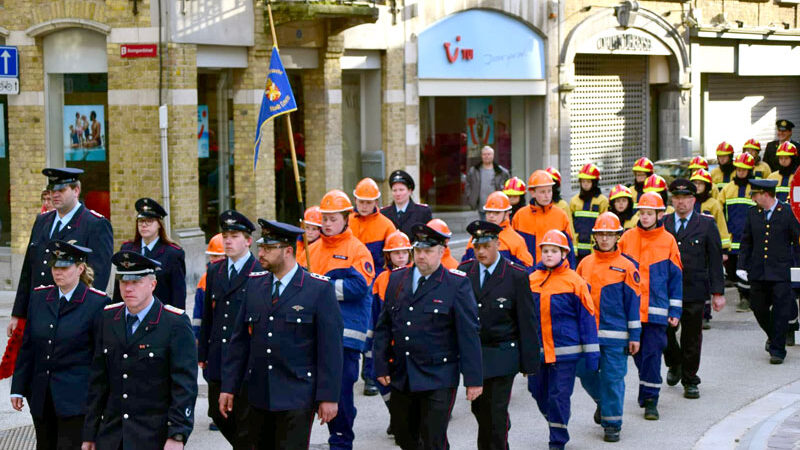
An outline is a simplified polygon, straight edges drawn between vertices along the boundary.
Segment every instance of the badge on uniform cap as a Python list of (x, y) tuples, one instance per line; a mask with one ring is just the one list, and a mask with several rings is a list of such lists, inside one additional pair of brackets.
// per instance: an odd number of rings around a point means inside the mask
[(237, 223), (235, 218), (229, 218), (225, 220), (225, 223), (228, 225), (233, 225)]
[(300, 305), (296, 305), (291, 308), (293, 309), (297, 312), (298, 312), (304, 309), (304, 307)]
[(780, 126), (785, 127), (787, 124), (788, 123), (784, 120), (783, 120), (780, 122)]

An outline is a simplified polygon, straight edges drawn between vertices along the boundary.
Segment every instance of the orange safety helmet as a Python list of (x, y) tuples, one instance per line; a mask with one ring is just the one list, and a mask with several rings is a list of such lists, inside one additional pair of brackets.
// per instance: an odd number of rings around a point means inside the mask
[(452, 233), (447, 224), (443, 220), (436, 218), (438, 219), (433, 219), (429, 221), (426, 225), (431, 228), (442, 234), (446, 235), (448, 238), (452, 236)]
[(778, 147), (776, 152), (776, 156), (787, 156), (794, 157), (798, 156), (798, 150), (796, 146), (792, 143), (790, 141), (786, 141)]
[(324, 195), (320, 203), (320, 207), (319, 208), (321, 213), (339, 213), (354, 210), (351, 202), (347, 195), (342, 190), (334, 189)]
[(654, 173), (654, 166), (652, 162), (649, 158), (645, 157), (640, 157), (634, 164), (632, 170), (635, 172), (639, 172)]
[(547, 168), (546, 167), (545, 171), (550, 174), (554, 181), (558, 184), (560, 184), (562, 180), (562, 177), (560, 173), (555, 167), (551, 166)]
[(225, 255), (224, 249), (223, 238), (221, 232), (212, 237), (208, 244), (205, 254), (212, 256), (221, 256)]
[(623, 228), (619, 219), (617, 215), (608, 211), (603, 213), (598, 216), (592, 229), (592, 233), (603, 232), (609, 232), (618, 233), (623, 231)]
[(639, 199), (637, 206), (638, 209), (646, 209), (661, 210), (665, 210), (664, 202), (662, 198), (658, 193), (654, 192), (645, 192)]
[(667, 184), (664, 178), (658, 175), (654, 174), (646, 178), (644, 185), (643, 192), (659, 192), (663, 191), (667, 189)]
[(600, 179), (600, 172), (599, 168), (595, 165), (591, 163), (586, 163), (580, 170), (578, 176), (579, 179), (598, 180)]
[(709, 166), (707, 161), (701, 156), (696, 156), (692, 158), (688, 167), (690, 169), (696, 170), (697, 169), (703, 169), (708, 170)]
[(630, 188), (622, 184), (618, 184), (612, 188), (609, 194), (609, 201), (612, 201), (618, 198), (626, 197), (632, 199), (633, 199), (633, 194)]
[(706, 182), (710, 184), (713, 183), (712, 178), (709, 172), (705, 169), (699, 169), (694, 171), (691, 177), (690, 176), (690, 181), (694, 181), (697, 180)]
[(553, 229), (546, 232), (542, 240), (538, 245), (540, 247), (544, 245), (550, 245), (562, 248), (568, 251), (570, 250), (568, 240), (565, 234), (558, 230)]
[(553, 186), (555, 183), (551, 175), (544, 170), (539, 169), (533, 172), (530, 176), (528, 180), (528, 190), (532, 190), (536, 188), (536, 187)]
[(372, 179), (367, 177), (361, 180), (356, 186), (353, 192), (354, 197), (359, 200), (370, 201), (379, 199), (381, 195), (380, 190), (376, 182)]
[(522, 179), (518, 177), (512, 177), (505, 182), (504, 186), (503, 193), (509, 196), (513, 195), (520, 196), (525, 194), (526, 186)]
[(716, 156), (732, 155), (734, 152), (732, 145), (724, 141), (718, 145), (716, 149)]
[(386, 239), (385, 239), (383, 251), (387, 252), (403, 250), (412, 250), (412, 245), (410, 240), (406, 234), (399, 230), (396, 230), (388, 235)]
[(756, 141), (757, 140), (750, 138), (752, 139), (747, 140), (743, 146), (743, 150), (752, 149), (757, 150), (757, 152), (761, 152), (761, 146), (760, 142)]
[(737, 156), (733, 163), (735, 167), (748, 170), (752, 170), (755, 165), (755, 159), (750, 153), (746, 152), (742, 152), (741, 154)]
[(310, 225), (314, 226), (321, 227), (322, 217), (319, 206), (312, 206), (307, 208), (304, 214), (303, 221), (303, 225)]
[(483, 207), (484, 211), (504, 212), (509, 210), (512, 208), (509, 199), (507, 195), (500, 191), (495, 191), (488, 196), (484, 206)]

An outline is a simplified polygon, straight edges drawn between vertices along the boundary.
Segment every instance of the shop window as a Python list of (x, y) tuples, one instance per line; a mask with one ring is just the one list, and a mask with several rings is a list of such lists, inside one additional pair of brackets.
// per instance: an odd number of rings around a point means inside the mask
[(228, 72), (212, 71), (198, 74), (198, 173), (200, 208), (199, 212), (201, 229), (205, 232), (207, 240), (219, 232), (218, 217), (221, 212), (236, 207), (233, 201), (234, 183), (234, 175), (233, 142), (234, 136), (232, 110), (233, 106), (228, 94)]
[(420, 135), (421, 152), (419, 190), (420, 198), (436, 211), (456, 211), (467, 210), (465, 191), (466, 178), (469, 167), (480, 164), (480, 151), (486, 144), (495, 150), (495, 162), (510, 170), (512, 161), (511, 97), (421, 97), (420, 102)]
[(0, 246), (10, 246), (11, 221), (10, 204), (10, 183), (9, 154), (7, 116), (7, 97), (4, 95), (0, 97)]
[[(292, 164), (291, 155), (285, 118), (279, 117), (274, 120), (274, 144), (275, 166), (275, 199), (277, 220), (287, 223), (297, 224), (302, 215), (298, 204), (297, 193)], [(297, 71), (287, 73), (297, 105), (297, 111), (290, 114), (302, 191), (305, 200), (306, 194), (305, 171), (305, 157), (304, 106), (303, 86), (301, 76)], [(307, 202), (307, 207), (312, 204)]]

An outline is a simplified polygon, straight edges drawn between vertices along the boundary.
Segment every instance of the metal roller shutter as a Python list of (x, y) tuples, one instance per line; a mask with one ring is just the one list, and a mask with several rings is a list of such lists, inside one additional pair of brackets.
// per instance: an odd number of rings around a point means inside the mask
[(760, 141), (763, 148), (770, 141), (775, 139), (775, 121), (779, 119), (788, 119), (800, 125), (800, 77), (745, 77), (732, 74), (709, 74), (703, 89), (703, 145), (706, 156), (713, 157), (717, 145), (724, 140), (731, 143), (738, 153), (746, 140), (754, 138)]
[(648, 138), (648, 91), (646, 57), (640, 56), (578, 54), (575, 59), (576, 87), (570, 95), (570, 155), (573, 189), (577, 189), (577, 174), (581, 167), (588, 162), (596, 163), (602, 172), (601, 186), (606, 187), (621, 183), (628, 185), (631, 181), (630, 168), (639, 157), (647, 154)]

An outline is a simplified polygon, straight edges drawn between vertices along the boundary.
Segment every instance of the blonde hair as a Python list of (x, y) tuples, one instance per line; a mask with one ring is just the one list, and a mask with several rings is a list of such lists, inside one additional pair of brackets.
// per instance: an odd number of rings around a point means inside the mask
[(93, 282), (94, 278), (94, 272), (92, 268), (86, 262), (78, 263), (78, 267), (83, 267), (84, 269), (80, 276), (80, 281), (87, 285), (87, 286), (91, 286)]

